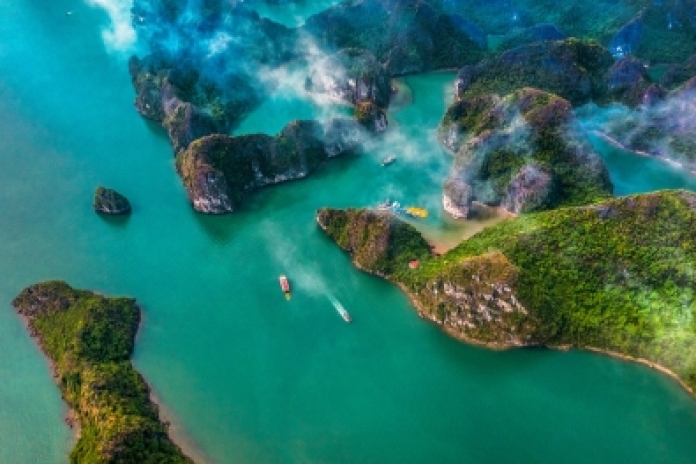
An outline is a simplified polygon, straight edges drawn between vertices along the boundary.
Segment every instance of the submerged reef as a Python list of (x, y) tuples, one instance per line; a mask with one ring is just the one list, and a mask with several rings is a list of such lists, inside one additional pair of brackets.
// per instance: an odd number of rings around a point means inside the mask
[(220, 134), (207, 136), (197, 140), (177, 156), (177, 169), (182, 178), (190, 200), (196, 211), (215, 214), (234, 212), (248, 193), (260, 187), (305, 177), (327, 159), (356, 150), (359, 146), (363, 131), (356, 121), (336, 119), (324, 126), (315, 121), (292, 121), (277, 135), (254, 134), (234, 137)]
[[(363, 210), (341, 210), (323, 209), (317, 212), (317, 223), (365, 271), (385, 277), (406, 291), (422, 317), (430, 319), (457, 338), (495, 348), (530, 346), (564, 346), (600, 350), (657, 364), (671, 371), (692, 392), (696, 386), (696, 290), (696, 194), (683, 191), (666, 191), (612, 199), (588, 206), (557, 209), (511, 219), (482, 231), (440, 257), (430, 256), (426, 242), (413, 227), (386, 213)], [(410, 260), (420, 260), (417, 269), (407, 266)]]
[(555, 95), (530, 88), (525, 88), (502, 98), (492, 95), (467, 97), (454, 102), (447, 111), (439, 128), (439, 138), (447, 148), (455, 154), (453, 169), (444, 187), (443, 202), (445, 210), (456, 218), (468, 218), (473, 200), (494, 206), (501, 205), (511, 213), (527, 213), (561, 206), (586, 204), (611, 195), (613, 188), (605, 165), (579, 131), (574, 129), (572, 109), (569, 102)]
[(160, 419), (157, 405), (151, 402), (149, 386), (130, 362), (140, 318), (140, 311), (134, 300), (129, 298), (108, 298), (92, 292), (74, 289), (64, 282), (52, 281), (33, 285), (23, 290), (12, 302), (16, 310), (27, 322), (29, 331), (50, 361), (55, 380), (79, 427), (79, 437), (70, 455), (70, 463), (192, 463), (168, 436), (167, 425)]

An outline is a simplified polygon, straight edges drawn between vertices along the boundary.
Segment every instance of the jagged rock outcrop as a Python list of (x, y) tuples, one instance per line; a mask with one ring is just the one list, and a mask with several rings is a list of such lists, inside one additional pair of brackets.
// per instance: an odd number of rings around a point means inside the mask
[(419, 0), (367, 0), (359, 2), (342, 2), (309, 18), (300, 30), (315, 38), (321, 48), (333, 50), (351, 47), (369, 51), (381, 62), (385, 64), (390, 75), (400, 75), (458, 66), (468, 63), (475, 63), (483, 57), (485, 49), (485, 33), (472, 23), (459, 15), (441, 14), (426, 2)]
[(219, 214), (233, 212), (249, 192), (268, 185), (305, 177), (327, 159), (357, 149), (360, 136), (360, 128), (353, 120), (333, 120), (325, 127), (315, 121), (292, 121), (275, 137), (262, 134), (243, 135), (234, 137), (220, 134), (207, 136), (196, 140), (177, 156), (177, 168), (195, 210), (204, 213)]
[(372, 54), (364, 50), (352, 49), (345, 49), (327, 57), (313, 66), (306, 80), (305, 87), (310, 92), (327, 95), (331, 98), (355, 105), (370, 102), (382, 108), (386, 108), (389, 104), (392, 91), (391, 81), (386, 69)]
[(443, 189), (443, 210), (456, 219), (465, 219), (469, 217), (473, 200), (473, 190), (471, 186), (459, 178), (450, 178), (446, 180)]
[(454, 166), (443, 192), (443, 206), (455, 218), (468, 217), (472, 201), (477, 200), (488, 205), (500, 205), (513, 213), (526, 213), (564, 205), (588, 203), (611, 194), (612, 186), (606, 167), (580, 133), (573, 129), (571, 106), (569, 102), (557, 96), (537, 90), (526, 88), (505, 97), (479, 96), (458, 100), (448, 109), (439, 129), (440, 141), (455, 154)]
[(460, 69), (455, 84), (457, 98), (491, 94), (505, 95), (524, 87), (533, 87), (559, 95), (574, 104), (580, 104), (603, 97), (606, 85), (604, 81), (605, 75), (614, 62), (610, 53), (598, 43), (571, 38), (561, 41), (538, 42), (521, 46), (503, 53), (496, 58), (473, 65), (468, 65)]
[(388, 123), (385, 112), (372, 102), (364, 102), (357, 105), (355, 111), (355, 115), (356, 121), (372, 133), (377, 133), (385, 131), (387, 129)]
[(317, 212), (316, 219), (318, 224), (341, 248), (350, 253), (355, 264), (366, 271), (383, 276), (388, 276), (395, 272), (398, 268), (407, 266), (408, 261), (424, 258), (430, 255), (430, 247), (414, 227), (398, 219), (391, 212), (347, 209), (349, 210), (322, 209)]
[(188, 64), (173, 63), (163, 58), (149, 56), (142, 60), (132, 57), (129, 62), (129, 68), (136, 93), (135, 106), (141, 115), (158, 123), (167, 131), (175, 153), (184, 149), (195, 139), (215, 133), (224, 133), (259, 101), (258, 91), (247, 82), (238, 78), (230, 77), (224, 82), (225, 92), (220, 88), (220, 84), (202, 78), (198, 72)]
[(646, 104), (650, 105), (661, 99), (666, 92), (660, 87), (652, 82), (647, 72), (647, 65), (640, 60), (632, 56), (628, 56), (617, 61), (608, 71), (606, 80), (607, 84), (607, 96), (604, 98), (616, 102), (620, 102), (632, 107), (642, 104)]
[(131, 207), (127, 198), (114, 190), (98, 186), (95, 192), (93, 203), (94, 210), (99, 213), (114, 215), (121, 215), (130, 213)]

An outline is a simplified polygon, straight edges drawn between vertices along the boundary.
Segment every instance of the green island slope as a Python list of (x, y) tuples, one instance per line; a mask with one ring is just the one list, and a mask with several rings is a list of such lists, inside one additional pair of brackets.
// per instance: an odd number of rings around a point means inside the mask
[[(429, 254), (429, 246), (413, 227), (386, 213), (363, 210), (341, 210), (323, 209), (317, 212), (317, 222), (352, 258), (361, 269), (388, 278), (407, 292), (420, 315), (434, 321), (455, 337), (494, 348), (526, 346), (574, 347), (596, 350), (638, 360), (670, 372), (692, 393), (696, 386), (696, 194), (683, 191), (666, 191), (611, 199), (594, 205), (560, 209), (517, 217), (486, 229), (440, 257)], [(419, 259), (419, 266), (412, 270), (407, 264), (412, 259)]]
[(192, 463), (169, 438), (166, 424), (159, 419), (158, 408), (150, 399), (149, 387), (143, 378), (133, 367), (130, 361), (140, 317), (140, 311), (134, 300), (129, 298), (109, 298), (87, 291), (75, 290), (64, 282), (52, 281), (33, 285), (25, 289), (14, 299), (13, 304), (19, 314), (25, 318), (30, 332), (50, 361), (54, 377), (62, 395), (79, 425), (79, 439), (70, 454), (70, 463)]

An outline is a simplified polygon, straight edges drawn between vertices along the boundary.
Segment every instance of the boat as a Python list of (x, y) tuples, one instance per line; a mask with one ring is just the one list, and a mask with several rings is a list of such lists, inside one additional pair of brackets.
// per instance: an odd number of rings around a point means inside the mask
[(422, 218), (426, 218), (428, 215), (428, 213), (426, 209), (415, 207), (408, 207), (404, 210), (406, 214), (412, 217)]
[(328, 297), (334, 307), (339, 314), (344, 320), (345, 322), (349, 323), (353, 320), (352, 319), (349, 313), (337, 299), (331, 295), (328, 296)]
[(287, 300), (290, 300), (291, 296), (290, 289), (290, 285), (288, 280), (286, 276), (284, 275), (280, 275), (279, 278), (280, 285), (283, 292), (284, 293)]
[(382, 161), (382, 166), (386, 166), (393, 163), (398, 158), (394, 155), (390, 155)]

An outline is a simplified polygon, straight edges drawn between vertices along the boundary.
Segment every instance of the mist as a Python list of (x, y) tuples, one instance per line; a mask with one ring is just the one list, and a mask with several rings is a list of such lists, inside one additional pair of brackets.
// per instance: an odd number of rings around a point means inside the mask
[(115, 52), (125, 52), (132, 51), (135, 45), (137, 39), (136, 32), (131, 21), (131, 14), (130, 10), (132, 2), (131, 0), (85, 0), (90, 7), (103, 9), (107, 13), (110, 19), (110, 25), (102, 30), (102, 37), (107, 50)]

